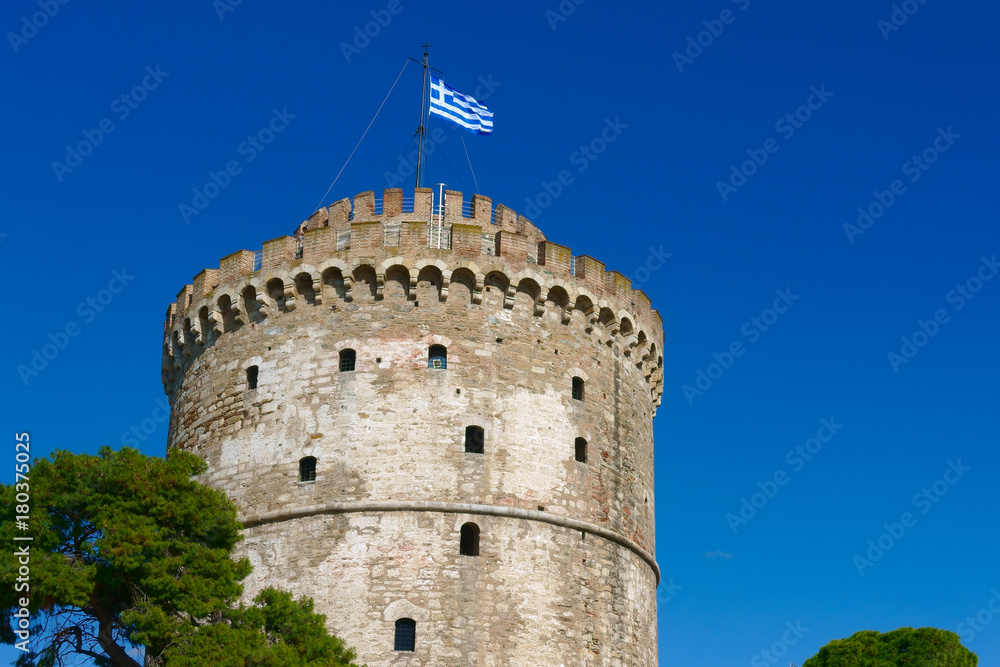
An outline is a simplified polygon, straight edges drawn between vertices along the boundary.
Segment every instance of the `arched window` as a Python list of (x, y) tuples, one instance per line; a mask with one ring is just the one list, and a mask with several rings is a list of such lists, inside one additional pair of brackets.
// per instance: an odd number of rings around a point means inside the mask
[(575, 459), (577, 462), (586, 463), (587, 459), (587, 441), (583, 438), (576, 438), (575, 443)]
[(299, 476), (301, 482), (313, 482), (316, 478), (316, 458), (311, 456), (300, 458), (299, 465)]
[(480, 552), (479, 546), (480, 544), (480, 527), (474, 523), (466, 523), (461, 527), (460, 550), (460, 555), (473, 556), (479, 556)]
[(429, 347), (428, 368), (432, 368), (443, 369), (447, 367), (447, 348), (442, 345), (433, 345)]
[(395, 631), (394, 650), (411, 652), (415, 651), (415, 628), (416, 622), (412, 619), (407, 618), (397, 619), (395, 626)]
[(572, 382), (572, 397), (573, 399), (582, 401), (584, 398), (584, 380), (579, 377), (573, 377)]
[(339, 352), (339, 372), (345, 372), (354, 371), (356, 363), (356, 352), (352, 349), (345, 349)]
[(258, 384), (258, 366), (254, 365), (246, 368), (246, 377), (248, 388), (252, 390), (256, 389)]
[(484, 428), (477, 426), (467, 426), (465, 436), (465, 453), (484, 454)]

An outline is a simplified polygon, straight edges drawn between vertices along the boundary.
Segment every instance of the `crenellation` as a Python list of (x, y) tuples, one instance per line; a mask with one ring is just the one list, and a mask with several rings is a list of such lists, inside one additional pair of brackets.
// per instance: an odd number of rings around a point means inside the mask
[(413, 219), (420, 221), (429, 220), (432, 212), (434, 194), (432, 188), (416, 188), (414, 194)]
[(329, 226), (306, 230), (303, 235), (303, 261), (315, 262), (330, 257), (336, 252), (337, 240), (337, 231)]
[(604, 275), (605, 283), (607, 289), (611, 295), (619, 299), (626, 300), (631, 298), (631, 280), (617, 271), (606, 271)]
[(463, 193), (459, 191), (444, 190), (444, 217), (445, 221), (453, 223), (461, 223), (463, 219)]
[(501, 257), (510, 262), (516, 264), (526, 264), (528, 252), (528, 238), (515, 232), (501, 231), (496, 234), (496, 256)]
[(420, 249), (427, 248), (429, 243), (429, 224), (424, 222), (403, 222), (401, 226), (400, 251), (412, 251)]
[(329, 208), (329, 215), (328, 220), (329, 226), (339, 229), (349, 222), (351, 216), (352, 206), (351, 199), (345, 198), (332, 203)]
[(307, 229), (317, 229), (328, 226), (329, 220), (329, 210), (325, 207), (317, 210), (308, 218), (303, 229), (303, 231)]
[(183, 287), (177, 295), (176, 300), (177, 312), (184, 315), (188, 310), (192, 302), (193, 285), (189, 284)]
[(353, 203), (353, 215), (352, 220), (355, 222), (369, 222), (376, 219), (375, 198), (373, 191), (365, 191), (354, 196)]
[(261, 262), (261, 270), (266, 271), (274, 269), (294, 261), (297, 247), (297, 242), (293, 237), (287, 236), (282, 236), (265, 242), (264, 241)]
[(473, 219), (483, 227), (487, 224), (493, 224), (492, 217), (492, 198), (478, 194), (473, 194), (471, 206)]
[(206, 268), (196, 275), (193, 280), (193, 284), (192, 301), (199, 301), (205, 297), (217, 287), (218, 283), (219, 270)]
[(570, 269), (572, 258), (571, 250), (569, 247), (557, 244), (550, 241), (543, 241), (539, 244), (538, 259), (538, 263), (543, 266), (554, 275), (564, 278), (570, 278)]
[(495, 224), (500, 231), (505, 231), (513, 233), (517, 233), (517, 224), (518, 214), (514, 211), (508, 208), (502, 204), (498, 204), (494, 212)]
[(383, 247), (384, 235), (382, 223), (378, 221), (356, 221), (351, 224), (351, 251), (355, 253), (368, 254)]
[(254, 267), (254, 253), (250, 251), (242, 250), (233, 253), (225, 257), (220, 260), (219, 279), (219, 285), (223, 285), (233, 283), (242, 277), (252, 275)]
[(603, 290), (606, 286), (604, 274), (605, 274), (605, 264), (589, 256), (583, 255), (576, 257), (575, 263), (575, 274), (578, 279), (582, 279), (587, 284), (594, 288)]
[(465, 224), (456, 224), (452, 225), (451, 249), (454, 254), (464, 257), (478, 257), (482, 251), (482, 234), (481, 227), (477, 225)]
[(390, 219), (398, 217), (403, 214), (403, 193), (402, 189), (394, 188), (384, 189), (382, 212), (383, 218)]

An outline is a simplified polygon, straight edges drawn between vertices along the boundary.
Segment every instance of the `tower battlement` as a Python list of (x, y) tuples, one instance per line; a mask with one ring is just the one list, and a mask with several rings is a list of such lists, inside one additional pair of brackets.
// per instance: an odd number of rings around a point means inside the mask
[(238, 251), (221, 259), (219, 269), (205, 269), (180, 291), (166, 313), (164, 349), (164, 384), (168, 395), (173, 389), (173, 370), (179, 370), (195, 345), (204, 345), (213, 334), (223, 334), (227, 315), (235, 326), (248, 323), (247, 312), (276, 315), (301, 303), (335, 305), (336, 299), (352, 302), (357, 281), (378, 301), (384, 297), (386, 280), (402, 282), (407, 300), (416, 301), (421, 277), (438, 280), (438, 294), (431, 297), (445, 301), (456, 271), (469, 290), (472, 304), (480, 302), (486, 281), (505, 292), (504, 308), (512, 309), (519, 292), (532, 300), (531, 314), (541, 316), (548, 310), (568, 324), (574, 310), (581, 311), (592, 331), (596, 326), (608, 345), (619, 339), (626, 353), (644, 370), (658, 407), (662, 391), (662, 320), (643, 290), (633, 290), (627, 277), (589, 256), (572, 256), (570, 248), (548, 241), (533, 223), (501, 204), (494, 211), (490, 198), (475, 194), (469, 206), (463, 205), (462, 192), (446, 191), (441, 221), (441, 248), (434, 247), (438, 233), (436, 213), (432, 209), (430, 188), (418, 188), (413, 200), (404, 200), (400, 189), (386, 189), (380, 202), (371, 190), (337, 202), (316, 212), (299, 226), (295, 236), (281, 236), (264, 243), (261, 252)]

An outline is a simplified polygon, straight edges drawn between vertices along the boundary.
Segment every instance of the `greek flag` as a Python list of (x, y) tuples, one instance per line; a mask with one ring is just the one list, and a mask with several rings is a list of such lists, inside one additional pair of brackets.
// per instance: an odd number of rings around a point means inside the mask
[(493, 112), (473, 98), (449, 86), (442, 80), (432, 74), (430, 88), (430, 113), (447, 119), (474, 133), (487, 136), (493, 132)]

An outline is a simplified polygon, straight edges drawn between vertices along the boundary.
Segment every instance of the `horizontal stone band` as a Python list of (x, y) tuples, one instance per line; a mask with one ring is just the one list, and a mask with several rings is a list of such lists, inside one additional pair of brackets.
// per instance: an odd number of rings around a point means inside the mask
[(484, 515), (537, 521), (592, 534), (611, 541), (632, 551), (645, 561), (653, 570), (657, 586), (660, 580), (660, 570), (653, 556), (633, 541), (619, 534), (591, 523), (541, 511), (493, 505), (428, 501), (356, 501), (352, 502), (337, 502), (276, 511), (239, 518), (246, 528), (311, 516), (337, 514), (402, 511), (407, 512), (433, 512)]

